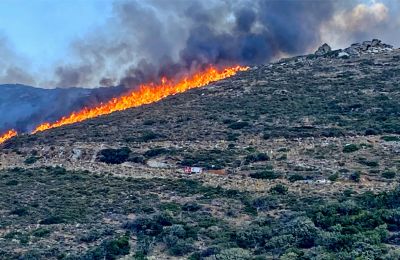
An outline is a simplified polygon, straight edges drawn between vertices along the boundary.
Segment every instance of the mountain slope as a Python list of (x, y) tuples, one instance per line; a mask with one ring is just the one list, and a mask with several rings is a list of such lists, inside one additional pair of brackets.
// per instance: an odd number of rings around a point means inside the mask
[(351, 59), (339, 59), (307, 57), (299, 57), (264, 66), (260, 66), (231, 78), (201, 89), (194, 90), (168, 98), (158, 103), (129, 110), (37, 135), (32, 139), (59, 142), (92, 140), (98, 142), (122, 142), (140, 137), (143, 132), (152, 131), (159, 135), (158, 140), (225, 140), (235, 133), (235, 122), (245, 122), (239, 132), (244, 135), (264, 135), (272, 137), (306, 137), (356, 135), (368, 133), (399, 133), (400, 129), (399, 86), (400, 71), (399, 58), (400, 52), (396, 50), (389, 53), (363, 56)]
[[(205, 87), (166, 98), (159, 102), (32, 135), (21, 135), (1, 145), (0, 157), (0, 258), (11, 259), (211, 259), (400, 259), (399, 241), (400, 233), (399, 211), (400, 137), (400, 50), (383, 49), (378, 51), (370, 50), (357, 55), (344, 55), (343, 51), (323, 51), (317, 55), (300, 56), (256, 67)], [(202, 174), (187, 174), (188, 166), (203, 168)]]

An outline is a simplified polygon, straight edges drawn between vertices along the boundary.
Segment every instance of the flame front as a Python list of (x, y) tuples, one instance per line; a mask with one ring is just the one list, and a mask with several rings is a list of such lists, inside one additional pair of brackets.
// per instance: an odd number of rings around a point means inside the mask
[(0, 144), (16, 136), (17, 136), (18, 132), (13, 129), (10, 130), (4, 134), (2, 135), (0, 135)]
[(187, 91), (187, 90), (204, 86), (212, 82), (220, 80), (234, 75), (239, 71), (244, 71), (248, 69), (248, 67), (236, 66), (220, 70), (214, 67), (210, 67), (205, 70), (184, 78), (176, 82), (163, 77), (159, 85), (153, 83), (144, 85), (140, 85), (138, 89), (120, 97), (112, 99), (108, 102), (92, 108), (84, 108), (78, 112), (74, 112), (68, 116), (66, 116), (53, 123), (44, 123), (38, 126), (32, 133), (33, 134), (49, 129), (80, 122), (88, 119), (135, 107), (155, 102), (160, 100), (168, 96)]
[[(86, 107), (79, 111), (72, 113), (68, 116), (63, 117), (59, 120), (53, 123), (44, 123), (36, 127), (31, 134), (33, 134), (50, 129), (83, 121), (92, 118), (135, 107), (155, 102), (160, 100), (168, 96), (184, 92), (190, 89), (201, 87), (206, 85), (212, 82), (224, 79), (234, 75), (240, 71), (245, 71), (249, 69), (249, 67), (238, 66), (226, 68), (221, 70), (211, 66), (207, 69), (193, 74), (193, 75), (185, 77), (178, 81), (170, 80), (164, 77), (161, 80), (161, 84), (150, 84), (140, 85), (138, 89), (120, 97), (112, 99), (106, 103), (101, 103), (98, 107), (88, 108)], [(14, 137), (18, 134), (15, 130), (10, 130), (5, 134), (0, 137), (0, 144)]]

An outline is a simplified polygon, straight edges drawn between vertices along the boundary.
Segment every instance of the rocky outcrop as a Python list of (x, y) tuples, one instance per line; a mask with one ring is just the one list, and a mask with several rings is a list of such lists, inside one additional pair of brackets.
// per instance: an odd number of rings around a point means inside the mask
[(387, 52), (393, 50), (393, 46), (388, 44), (382, 43), (382, 41), (378, 39), (374, 39), (371, 41), (365, 41), (361, 43), (353, 43), (350, 47), (343, 49), (336, 50), (332, 50), (330, 46), (326, 43), (319, 47), (317, 51), (314, 53), (316, 56), (320, 56), (332, 58), (337, 58), (346, 59), (352, 57), (357, 57), (366, 54), (371, 54), (382, 53)]
[(328, 44), (324, 43), (323, 45), (319, 47), (317, 51), (316, 50), (315, 55), (320, 56), (322, 56), (332, 51), (331, 47)]
[(351, 56), (359, 56), (363, 54), (370, 53), (380, 53), (393, 50), (393, 46), (383, 43), (381, 42), (383, 41), (376, 39), (371, 40), (373, 41), (365, 41), (362, 43), (355, 43), (353, 44), (349, 47), (343, 50)]

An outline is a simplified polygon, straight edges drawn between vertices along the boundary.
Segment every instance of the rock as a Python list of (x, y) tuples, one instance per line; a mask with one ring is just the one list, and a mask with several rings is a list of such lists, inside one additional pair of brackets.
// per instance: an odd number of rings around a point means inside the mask
[(362, 44), (362, 49), (363, 51), (367, 51), (372, 45), (372, 42), (370, 41), (364, 41)]
[(381, 40), (377, 39), (373, 39), (371, 43), (371, 44), (372, 47), (376, 47), (380, 45), (381, 44)]
[(74, 148), (73, 147), (72, 154), (73, 152), (72, 158), (73, 160), (77, 160), (81, 158), (82, 152), (80, 149)]
[(342, 51), (343, 52), (339, 52), (338, 57), (338, 58), (342, 58), (345, 59), (350, 57), (349, 53)]
[(165, 163), (160, 161), (154, 160), (148, 160), (146, 163), (149, 167), (154, 168), (169, 168), (168, 164)]
[(324, 55), (332, 51), (331, 47), (328, 44), (324, 43), (323, 45), (319, 47), (317, 51), (316, 50), (315, 55), (320, 56)]
[(354, 45), (354, 44), (350, 47), (345, 49), (344, 51), (351, 56), (359, 56), (360, 54), (360, 52), (356, 49), (359, 48), (359, 45)]

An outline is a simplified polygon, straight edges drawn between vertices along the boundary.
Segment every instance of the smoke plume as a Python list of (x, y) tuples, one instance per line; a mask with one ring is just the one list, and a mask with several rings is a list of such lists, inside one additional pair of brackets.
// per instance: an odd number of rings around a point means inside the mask
[(159, 80), (161, 76), (177, 77), (181, 74), (212, 64), (217, 65), (226, 65), (239, 64), (248, 65), (264, 63), (276, 58), (310, 52), (323, 42), (327, 42), (336, 47), (344, 47), (354, 42), (374, 38), (379, 38), (394, 45), (400, 40), (397, 31), (400, 25), (398, 0), (278, 0), (168, 0), (116, 0), (113, 4), (113, 14), (104, 25), (70, 44), (69, 63), (61, 61), (54, 66), (54, 71), (42, 73), (47, 75), (45, 79), (36, 74), (30, 75), (12, 60), (20, 59), (10, 48), (4, 49), (3, 41), (0, 37), (0, 82), (16, 82), (30, 84), (36, 83), (56, 87), (70, 87), (77, 86), (90, 87), (123, 85), (130, 88), (144, 82)]

